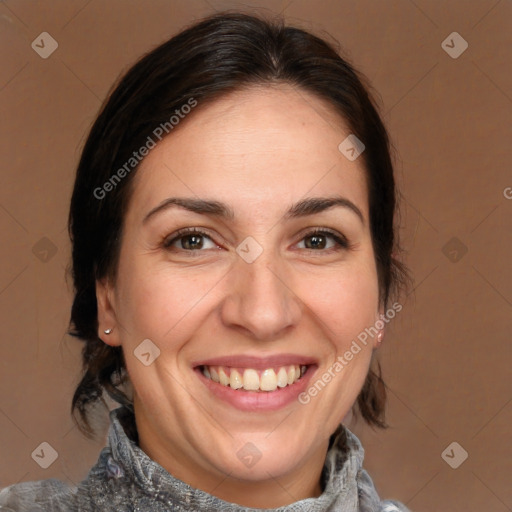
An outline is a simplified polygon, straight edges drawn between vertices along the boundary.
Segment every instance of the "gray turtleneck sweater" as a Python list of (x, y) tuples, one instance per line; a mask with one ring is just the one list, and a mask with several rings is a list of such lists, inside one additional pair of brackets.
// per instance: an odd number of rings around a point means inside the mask
[(108, 444), (101, 452), (97, 462), (82, 482), (76, 486), (70, 486), (56, 479), (20, 483), (9, 486), (0, 491), (0, 511), (5, 512), (129, 512), (219, 512), (253, 512), (265, 510), (276, 512), (411, 512), (402, 504), (395, 501), (381, 501), (368, 474), (362, 467), (364, 451), (358, 438), (342, 424), (331, 437), (328, 451), (322, 474), (323, 492), (319, 497), (301, 500), (286, 506), (273, 509), (254, 509), (227, 502), (192, 487), (170, 475), (165, 469), (151, 459), (137, 445), (132, 413), (128, 409), (121, 407), (110, 412), (110, 427), (108, 435)]

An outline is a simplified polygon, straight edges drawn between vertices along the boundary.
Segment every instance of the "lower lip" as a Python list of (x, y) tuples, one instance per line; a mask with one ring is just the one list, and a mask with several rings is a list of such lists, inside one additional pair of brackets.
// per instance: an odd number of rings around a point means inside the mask
[(235, 390), (230, 387), (215, 382), (205, 376), (199, 368), (195, 369), (200, 379), (215, 396), (234, 407), (240, 410), (252, 412), (259, 411), (271, 411), (278, 410), (287, 406), (294, 402), (298, 402), (298, 397), (307, 387), (316, 367), (310, 364), (302, 377), (296, 382), (283, 388), (278, 387), (275, 391), (269, 392), (259, 392)]

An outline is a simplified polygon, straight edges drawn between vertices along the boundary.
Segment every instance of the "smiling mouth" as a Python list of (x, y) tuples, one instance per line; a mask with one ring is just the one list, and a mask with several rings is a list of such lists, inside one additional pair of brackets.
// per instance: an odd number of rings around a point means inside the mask
[(198, 368), (206, 378), (223, 386), (236, 390), (243, 391), (270, 392), (290, 386), (301, 379), (303, 375), (307, 372), (308, 365), (288, 365), (260, 370), (249, 368), (236, 368), (224, 366), (202, 365)]

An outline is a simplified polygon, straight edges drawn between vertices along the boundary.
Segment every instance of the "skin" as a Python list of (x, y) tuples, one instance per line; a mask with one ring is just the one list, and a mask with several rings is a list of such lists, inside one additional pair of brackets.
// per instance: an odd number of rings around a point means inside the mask
[[(233, 354), (267, 355), (291, 353), (317, 357), (318, 365), (312, 384), (345, 353), (359, 333), (379, 319), (377, 274), (369, 225), (367, 190), (362, 158), (351, 162), (340, 153), (337, 146), (350, 133), (343, 122), (321, 98), (285, 85), (269, 87), (255, 87), (232, 93), (208, 105), (201, 105), (144, 159), (134, 179), (134, 191), (127, 211), (116, 280), (97, 282), (100, 337), (111, 346), (122, 346), (134, 392), (134, 407), (141, 448), (172, 475), (219, 498), (248, 507), (274, 508), (321, 494), (320, 477), (331, 434), (350, 411), (364, 383), (377, 342), (376, 337), (306, 405), (296, 402), (273, 412), (243, 412), (213, 396), (191, 367), (194, 361)], [(142, 222), (149, 212), (170, 196), (215, 199), (232, 207), (236, 220), (222, 219), (177, 208), (165, 209)], [(362, 212), (364, 223), (349, 208), (337, 207), (303, 218), (283, 219), (284, 212), (293, 204), (307, 197), (330, 197), (337, 194), (351, 200)], [(345, 235), (352, 246), (334, 251), (335, 241), (327, 236), (325, 249), (312, 247), (309, 232), (326, 227)], [(197, 227), (208, 232), (199, 249), (182, 248), (191, 238), (180, 238), (166, 249), (162, 243), (180, 228)], [(248, 235), (257, 240), (264, 252), (252, 263), (245, 262), (235, 250)], [(133, 355), (135, 348), (147, 338), (160, 348), (160, 355), (147, 367)], [(245, 466), (236, 454), (248, 442), (256, 446), (262, 457), (251, 469)], [(106, 337), (102, 330), (114, 327), (112, 334)]]

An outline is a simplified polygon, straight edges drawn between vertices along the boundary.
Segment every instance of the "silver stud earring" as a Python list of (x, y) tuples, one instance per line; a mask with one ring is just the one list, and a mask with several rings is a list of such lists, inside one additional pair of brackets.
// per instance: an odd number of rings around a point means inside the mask
[(113, 328), (109, 328), (105, 330), (104, 329), (104, 333), (107, 335), (111, 334), (111, 333), (113, 330)]
[(384, 333), (383, 331), (379, 331), (377, 337), (377, 342), (380, 344), (381, 343), (383, 339)]

